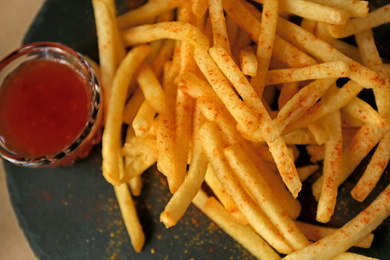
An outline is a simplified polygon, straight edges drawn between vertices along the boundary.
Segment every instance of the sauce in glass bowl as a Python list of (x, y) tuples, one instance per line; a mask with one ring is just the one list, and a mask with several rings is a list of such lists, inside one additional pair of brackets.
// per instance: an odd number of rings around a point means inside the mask
[(92, 69), (82, 56), (73, 50), (60, 44), (44, 42), (26, 45), (8, 56), (0, 62), (0, 156), (13, 163), (24, 166), (35, 167), (65, 165), (71, 164), (77, 159), (87, 156), (93, 145), (100, 141), (101, 119), (101, 98), (99, 85)]

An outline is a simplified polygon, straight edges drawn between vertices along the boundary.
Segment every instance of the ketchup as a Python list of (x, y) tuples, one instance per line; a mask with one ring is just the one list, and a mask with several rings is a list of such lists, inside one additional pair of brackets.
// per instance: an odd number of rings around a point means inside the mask
[(7, 148), (16, 154), (28, 158), (37, 158), (41, 156), (53, 154), (60, 151), (75, 140), (86, 125), (91, 107), (91, 95), (87, 90), (84, 78), (65, 64), (50, 60), (31, 60), (25, 62), (17, 69), (6, 77), (0, 90), (0, 137)]

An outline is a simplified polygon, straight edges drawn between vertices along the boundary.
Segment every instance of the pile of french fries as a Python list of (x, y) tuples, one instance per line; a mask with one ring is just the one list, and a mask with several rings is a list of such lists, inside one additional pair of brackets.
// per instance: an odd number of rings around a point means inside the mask
[[(390, 157), (390, 87), (389, 80), (390, 66), (383, 63), (375, 45), (372, 29), (390, 21), (390, 5), (369, 12), (368, 1), (344, 0), (149, 0), (146, 4), (118, 16), (113, 0), (92, 0), (96, 23), (100, 62), (100, 82), (103, 87), (105, 110), (105, 125), (102, 142), (102, 172), (107, 181), (113, 185), (134, 250), (141, 252), (145, 239), (132, 198), (140, 195), (142, 186), (141, 175), (154, 164), (166, 178), (172, 196), (161, 215), (161, 220), (167, 228), (176, 225), (191, 203), (195, 205), (258, 259), (354, 259), (373, 259), (345, 251), (354, 246), (370, 248), (373, 238), (372, 231), (390, 215), (390, 185), (385, 189), (367, 208), (343, 226), (336, 229), (297, 221), (302, 206), (297, 199), (302, 188), (303, 181), (316, 171), (322, 171), (322, 176), (313, 184), (312, 191), (318, 202), (316, 221), (326, 224), (331, 219), (337, 200), (338, 188), (375, 146), (375, 152), (363, 176), (351, 192), (352, 197), (362, 202), (372, 191), (385, 169)], [(312, 163), (302, 167), (295, 166), (300, 151), (296, 146), (305, 146)], [(375, 97), (376, 108), (357, 96), (364, 89), (372, 89)], [(358, 47), (353, 46), (340, 39), (354, 35)], [(202, 191), (204, 181), (213, 193)], [(292, 17), (300, 17), (299, 24), (290, 21)]]

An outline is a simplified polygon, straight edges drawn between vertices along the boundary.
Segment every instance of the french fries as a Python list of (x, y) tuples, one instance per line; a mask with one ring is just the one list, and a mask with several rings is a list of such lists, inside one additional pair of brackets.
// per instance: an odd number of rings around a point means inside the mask
[[(238, 0), (209, 0), (173, 1), (150, 0), (142, 6), (116, 17), (114, 1), (93, 0), (97, 28), (101, 77), (106, 105), (106, 117), (102, 143), (102, 174), (113, 185), (128, 232), (135, 251), (141, 252), (145, 238), (140, 228), (136, 210), (131, 197), (142, 194), (141, 175), (154, 164), (167, 181), (171, 197), (159, 219), (168, 228), (177, 225), (192, 202), (212, 220), (259, 259), (296, 259), (332, 259), (367, 258), (346, 252), (352, 246), (370, 247), (373, 240), (372, 232), (390, 213), (390, 185), (368, 207), (349, 222), (339, 228), (322, 227), (298, 221), (303, 206), (298, 199), (306, 180), (322, 172), (311, 188), (317, 201), (316, 222), (328, 223), (332, 218), (338, 201), (338, 188), (375, 146), (375, 152), (364, 174), (351, 193), (356, 200), (363, 201), (372, 191), (386, 167), (390, 157), (390, 100), (389, 65), (383, 64), (370, 28), (389, 22), (388, 5), (370, 13), (367, 1), (337, 0), (256, 0), (259, 10), (252, 1)], [(376, 107), (358, 96), (365, 88), (373, 91)], [(302, 152), (298, 146), (306, 149), (311, 163), (298, 165)], [(358, 47), (350, 45), (339, 39), (351, 35), (355, 36)], [(292, 15), (303, 19), (300, 25), (289, 20)], [(127, 128), (126, 137), (122, 139), (123, 128)], [(209, 195), (203, 189), (204, 185), (209, 188)]]

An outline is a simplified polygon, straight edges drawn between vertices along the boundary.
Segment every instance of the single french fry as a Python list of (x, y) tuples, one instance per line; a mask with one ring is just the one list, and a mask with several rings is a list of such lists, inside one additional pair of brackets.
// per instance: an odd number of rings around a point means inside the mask
[(364, 18), (359, 18), (350, 20), (347, 24), (343, 25), (334, 25), (329, 27), (329, 33), (335, 38), (344, 38), (364, 31), (381, 25), (390, 22), (390, 9), (388, 4), (371, 12)]
[(150, 66), (145, 63), (140, 67), (136, 79), (138, 83), (144, 94), (145, 99), (152, 108), (158, 113), (163, 113), (165, 110), (165, 102), (164, 93), (156, 75), (154, 73)]
[(251, 83), (257, 94), (260, 98), (263, 94), (265, 84), (265, 80), (268, 72), (269, 64), (271, 59), (273, 47), (274, 46), (276, 26), (278, 18), (279, 4), (278, 0), (264, 0), (260, 30), (259, 37), (257, 41), (257, 49), (256, 54), (258, 62), (258, 69), (255, 77), (251, 77)]
[(257, 73), (258, 63), (256, 56), (254, 52), (253, 47), (249, 46), (246, 47), (241, 49), (239, 53), (239, 63), (242, 71), (244, 75), (252, 76), (256, 76)]
[(198, 201), (196, 196), (193, 203), (201, 210), (213, 221), (218, 225), (228, 234), (245, 247), (252, 254), (259, 259), (264, 260), (277, 260), (281, 258), (250, 226), (237, 223), (232, 217), (214, 197), (209, 197), (204, 204)]
[(251, 226), (273, 247), (280, 253), (287, 253), (292, 251), (292, 249), (285, 239), (280, 234), (267, 218), (262, 211), (260, 211), (254, 202), (239, 183), (233, 176), (224, 156), (223, 151), (224, 147), (222, 141), (219, 136), (219, 131), (213, 123), (210, 122), (203, 125), (200, 131), (203, 149), (219, 181), (232, 199), (233, 199), (240, 210), (246, 217)]
[(267, 72), (267, 76), (265, 80), (265, 85), (273, 85), (283, 83), (302, 81), (318, 79), (333, 78), (348, 77), (350, 74), (350, 69), (349, 65), (345, 62), (341, 61), (336, 61), (332, 62), (328, 62), (309, 66), (301, 68), (293, 68), (287, 69), (271, 70)]
[(315, 243), (293, 253), (285, 257), (286, 260), (297, 259), (301, 260), (317, 258), (330, 259), (344, 252), (354, 245), (364, 237), (368, 235), (388, 217), (390, 213), (390, 186), (388, 186), (366, 209), (361, 212), (354, 218), (334, 233), (321, 239)]
[(185, 1), (181, 0), (152, 0), (154, 1), (149, 1), (145, 4), (138, 8), (130, 10), (130, 11), (117, 17), (118, 28), (122, 29), (130, 27), (144, 23), (154, 19), (158, 16), (181, 5)]
[(326, 120), (326, 130), (329, 134), (329, 140), (325, 144), (325, 148), (323, 172), (324, 183), (322, 187), (321, 195), (319, 199), (317, 209), (316, 220), (323, 223), (327, 223), (330, 219), (333, 214), (336, 203), (338, 191), (338, 187), (339, 175), (341, 167), (342, 159), (342, 136), (341, 119), (340, 112), (334, 112), (328, 116), (323, 120)]
[(368, 15), (369, 9), (368, 5), (369, 1), (365, 1), (345, 0), (309, 0), (309, 1), (324, 5), (326, 5), (334, 7), (348, 11), (351, 17), (365, 17)]
[(229, 54), (231, 53), (230, 48), (230, 44), (227, 32), (225, 16), (224, 16), (222, 4), (222, 0), (208, 0), (208, 7), (211, 24), (212, 28), (213, 36), (213, 45), (218, 45), (225, 49)]
[(145, 240), (145, 236), (137, 214), (133, 200), (126, 183), (121, 183), (123, 184), (114, 187), (115, 194), (117, 199), (122, 216), (125, 225), (131, 241), (132, 246), (136, 252), (140, 252), (142, 250)]
[(148, 25), (141, 25), (127, 29), (121, 32), (122, 41), (125, 46), (132, 46), (144, 43), (147, 43), (155, 40), (169, 38), (167, 39), (184, 40), (189, 42), (195, 47), (199, 47), (206, 51), (209, 47), (209, 41), (207, 37), (196, 27), (188, 23), (177, 21), (173, 21), (171, 22), (164, 22)]
[(102, 154), (103, 160), (102, 167), (103, 175), (110, 184), (117, 185), (121, 184), (118, 174), (118, 153), (114, 152), (119, 150), (119, 146), (122, 120), (122, 115), (125, 103), (125, 98), (128, 86), (136, 70), (146, 57), (150, 51), (150, 47), (146, 45), (141, 45), (136, 47), (130, 51), (120, 65), (113, 81), (113, 86), (108, 106), (107, 116), (105, 128), (103, 132), (102, 143)]
[(156, 112), (152, 106), (146, 101), (144, 101), (141, 105), (132, 123), (132, 127), (134, 128), (136, 136), (141, 136), (149, 132), (154, 120), (156, 113)]
[(176, 94), (177, 92), (174, 85), (173, 81), (176, 74), (175, 67), (170, 63), (166, 63), (164, 70), (164, 78), (163, 85), (165, 100), (166, 108), (164, 113), (160, 114), (161, 119), (157, 135), (157, 145), (158, 155), (157, 166), (159, 171), (167, 177), (169, 184), (174, 177), (175, 163), (174, 153), (175, 149), (174, 147), (175, 143), (175, 126), (176, 124), (175, 119)]
[(132, 95), (125, 105), (123, 112), (123, 122), (128, 125), (131, 125), (135, 117), (140, 106), (141, 106), (145, 99), (142, 90), (143, 89), (137, 88)]
[(244, 151), (239, 146), (235, 145), (236, 146), (230, 146), (224, 149), (224, 153), (230, 165), (240, 182), (250, 194), (251, 196), (271, 221), (277, 228), (281, 234), (293, 248), (295, 251), (310, 244), (306, 237), (301, 233), (292, 220), (274, 198), (273, 192), (264, 179), (261, 178), (261, 174), (259, 174), (256, 167), (246, 155)]
[(378, 147), (377, 147), (373, 156), (364, 173), (358, 182), (356, 186), (352, 189), (351, 194), (356, 200), (360, 201), (364, 201), (377, 184), (385, 169), (389, 161), (390, 157), (390, 151), (388, 148), (390, 144), (390, 132), (387, 132), (379, 143)]
[[(305, 235), (310, 241), (317, 241), (337, 231), (337, 228), (334, 228), (307, 223), (299, 221), (295, 221), (295, 222), (298, 227)], [(374, 235), (375, 234), (371, 233), (359, 240), (354, 246), (364, 248), (370, 248), (374, 239)]]
[(109, 9), (104, 1), (98, 0), (93, 0), (92, 3), (94, 12), (97, 34), (99, 57), (100, 62), (101, 80), (101, 85), (103, 90), (104, 102), (105, 111), (107, 112), (107, 108), (111, 91), (113, 81), (117, 67), (116, 52), (114, 42), (114, 24), (112, 20), (112, 16)]

